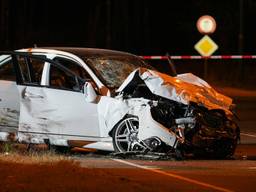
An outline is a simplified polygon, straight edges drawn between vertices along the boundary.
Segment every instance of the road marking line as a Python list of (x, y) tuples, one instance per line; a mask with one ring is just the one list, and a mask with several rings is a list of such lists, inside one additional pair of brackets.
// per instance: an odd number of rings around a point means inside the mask
[(240, 133), (240, 135), (242, 135), (256, 138), (256, 135), (245, 133)]
[(155, 166), (143, 166), (147, 169), (158, 169), (158, 170), (162, 168)]
[(256, 167), (249, 167), (249, 169), (256, 169)]
[(136, 164), (126, 161), (119, 159), (112, 159), (112, 160), (125, 164), (135, 167), (139, 168), (153, 172), (160, 174), (177, 179), (191, 183), (205, 187), (213, 189), (224, 192), (234, 192), (231, 190), (227, 189), (213, 185), (207, 183), (192, 179), (178, 175), (171, 173), (167, 173), (163, 171), (149, 168), (148, 167)]

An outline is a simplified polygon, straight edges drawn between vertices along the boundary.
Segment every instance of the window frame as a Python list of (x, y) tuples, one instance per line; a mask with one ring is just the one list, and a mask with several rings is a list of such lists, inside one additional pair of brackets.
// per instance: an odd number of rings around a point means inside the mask
[[(52, 59), (47, 58), (46, 54), (34, 54), (26, 52), (12, 51), (0, 51), (0, 54), (3, 55), (10, 55), (11, 58), (13, 62), (14, 69), (16, 76), (16, 81), (17, 85), (34, 86), (39, 87), (43, 87), (56, 89), (58, 88), (54, 88), (48, 85), (42, 85), (42, 81), (38, 84), (33, 83), (30, 78), (30, 82), (24, 82), (23, 78), (22, 77), (22, 73), (20, 67), (20, 65), (17, 57), (20, 56), (26, 58), (26, 60), (30, 58), (39, 60), (44, 62), (44, 68), (42, 73), (42, 77), (44, 75), (44, 71), (47, 63), (51, 64), (47, 66), (53, 65), (74, 77), (81, 81), (85, 81), (83, 79), (78, 76), (70, 70), (64, 66), (57, 62), (52, 60)], [(31, 67), (32, 67), (30, 62), (28, 62), (28, 69), (30, 77), (32, 72), (34, 74), (32, 70), (31, 71)], [(78, 91), (67, 89), (63, 89), (66, 90), (76, 92)], [(49, 77), (49, 72), (47, 74)], [(80, 91), (83, 92), (83, 89)]]
[(2, 61), (1, 59), (0, 65), (0, 69), (6, 65), (10, 64), (12, 66), (12, 70), (14, 77), (13, 79), (7, 79), (9, 78), (4, 79), (0, 79), (2, 81), (7, 81), (16, 82), (16, 77), (17, 79), (16, 75), (15, 70), (14, 68), (12, 59), (10, 54), (6, 54), (6, 56)]
[[(51, 78), (52, 70), (51, 72), (52, 65), (50, 62), (48, 73), (48, 77), (49, 81), (47, 87), (55, 89), (68, 90), (68, 91), (81, 92), (82, 90), (83, 89), (77, 90), (76, 90), (68, 88), (62, 87), (52, 86), (51, 83)], [(76, 85), (77, 86), (79, 87), (80, 86), (78, 78), (79, 76), (71, 74), (68, 74), (67, 71), (63, 70), (64, 69), (57, 67), (59, 66), (53, 65), (54, 67), (63, 72), (67, 74), (65, 75), (72, 77), (70, 78), (74, 78)], [(84, 80), (81, 81), (84, 82)]]
[[(55, 55), (50, 57), (51, 61), (54, 61), (52, 62), (57, 63), (67, 69), (68, 69), (68, 71), (72, 72), (75, 76), (79, 77), (78, 80), (83, 80), (85, 84), (85, 82), (90, 82), (94, 86), (96, 93), (100, 95), (100, 88), (93, 77), (87, 69), (78, 61), (73, 58), (70, 57), (65, 55), (59, 54), (53, 54)], [(77, 75), (63, 65), (57, 61), (54, 60), (59, 58), (62, 59), (67, 60), (73, 63), (85, 71), (85, 72), (89, 78), (83, 79), (81, 78)], [(47, 80), (47, 86), (51, 87), (50, 84), (51, 65), (51, 63), (49, 63), (47, 72), (48, 76), (46, 82)], [(69, 89), (62, 89), (65, 90), (71, 90)], [(59, 89), (55, 87), (54, 87), (54, 89)]]
[[(56, 55), (52, 60), (59, 63), (61, 66), (62, 64), (62, 63), (58, 61), (56, 61), (56, 59), (60, 59), (68, 61), (75, 65), (77, 67), (79, 67), (85, 71), (87, 77), (90, 77), (88, 78), (83, 79), (87, 82), (90, 81), (94, 81), (90, 74), (79, 64), (74, 60), (67, 57)], [(63, 66), (65, 67), (64, 64)], [(72, 71), (71, 69), (70, 71)], [(77, 76), (79, 76), (78, 74)]]

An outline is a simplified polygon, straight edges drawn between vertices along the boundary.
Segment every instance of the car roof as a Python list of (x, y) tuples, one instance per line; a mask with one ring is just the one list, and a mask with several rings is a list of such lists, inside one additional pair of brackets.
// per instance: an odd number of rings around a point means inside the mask
[(78, 56), (95, 57), (114, 56), (125, 56), (134, 57), (138, 57), (138, 56), (125, 52), (113, 50), (107, 49), (89, 48), (71, 47), (40, 47), (36, 48), (26, 49), (32, 52), (51, 52), (51, 50), (55, 50), (65, 52), (71, 53)]

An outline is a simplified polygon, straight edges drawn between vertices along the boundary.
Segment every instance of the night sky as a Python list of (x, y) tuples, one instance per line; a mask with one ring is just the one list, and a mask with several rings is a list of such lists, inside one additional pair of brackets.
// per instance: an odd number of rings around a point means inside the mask
[[(66, 46), (107, 48), (131, 52), (135, 54), (159, 54), (164, 55), (167, 51), (172, 55), (185, 55), (198, 54), (194, 49), (194, 44), (203, 36), (196, 30), (196, 22), (199, 17), (206, 14), (213, 16), (216, 20), (217, 24), (217, 28), (215, 33), (211, 35), (212, 39), (219, 45), (219, 50), (214, 54), (239, 54), (239, 32), (243, 37), (242, 47), (244, 54), (255, 54), (256, 40), (256, 0), (224, 0), (220, 1), (214, 0), (126, 0), (75, 0), (71, 1), (51, 0), (0, 0), (0, 50), (9, 50), (33, 46), (35, 44), (38, 46)], [(243, 1), (243, 8), (239, 5)]]

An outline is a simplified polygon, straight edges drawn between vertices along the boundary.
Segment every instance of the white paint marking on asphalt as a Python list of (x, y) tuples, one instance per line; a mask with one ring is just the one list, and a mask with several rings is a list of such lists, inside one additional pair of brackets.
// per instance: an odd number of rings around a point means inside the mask
[(256, 167), (249, 167), (249, 169), (253, 169), (254, 170), (255, 169), (256, 171)]
[(112, 160), (125, 164), (135, 167), (150, 171), (156, 173), (160, 174), (177, 179), (191, 183), (205, 187), (216, 190), (224, 192), (234, 192), (231, 190), (227, 189), (213, 185), (207, 183), (192, 179), (178, 175), (177, 175), (173, 173), (169, 173), (159, 170), (155, 169), (151, 169), (145, 166), (140, 165), (126, 161), (119, 159), (112, 159)]
[(147, 169), (158, 169), (158, 170), (162, 168), (155, 166), (143, 166)]
[(256, 135), (252, 134), (244, 133), (240, 133), (240, 135), (242, 135), (256, 138)]

